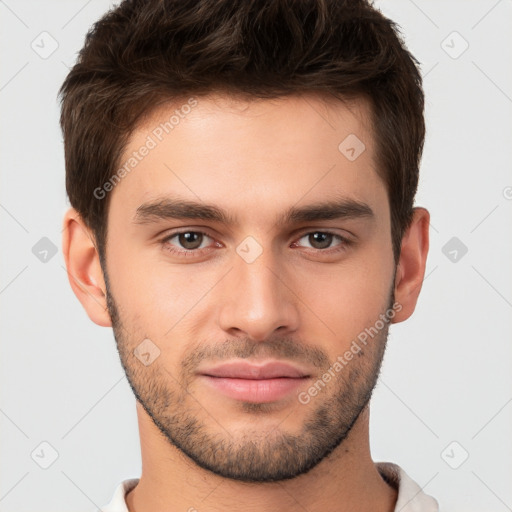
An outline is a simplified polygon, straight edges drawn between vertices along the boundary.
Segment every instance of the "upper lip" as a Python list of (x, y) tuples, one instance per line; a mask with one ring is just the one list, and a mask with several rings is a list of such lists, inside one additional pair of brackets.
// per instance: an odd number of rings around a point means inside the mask
[(272, 361), (261, 364), (253, 364), (246, 361), (234, 361), (221, 364), (216, 366), (199, 372), (200, 374), (210, 376), (222, 378), (259, 379), (267, 379), (283, 377), (294, 378), (300, 378), (307, 377), (310, 375), (301, 369), (286, 362)]

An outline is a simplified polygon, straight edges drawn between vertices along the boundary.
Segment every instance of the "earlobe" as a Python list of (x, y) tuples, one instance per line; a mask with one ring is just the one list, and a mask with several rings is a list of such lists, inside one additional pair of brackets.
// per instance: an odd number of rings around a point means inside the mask
[(413, 219), (402, 240), (400, 258), (397, 268), (395, 280), (395, 301), (401, 304), (402, 308), (394, 317), (393, 323), (398, 323), (403, 321), (410, 317), (414, 311), (421, 289), (424, 277), (429, 246), (429, 224), (430, 216), (428, 211), (424, 208), (416, 207), (413, 211)]
[(64, 216), (62, 241), (63, 253), (69, 280), (71, 287), (92, 321), (101, 326), (109, 327), (112, 325), (106, 302), (106, 288), (98, 254), (92, 233), (74, 208), (70, 208)]

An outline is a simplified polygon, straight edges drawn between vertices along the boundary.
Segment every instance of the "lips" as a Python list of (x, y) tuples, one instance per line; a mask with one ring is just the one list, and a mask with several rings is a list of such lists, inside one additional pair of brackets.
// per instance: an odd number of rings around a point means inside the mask
[(299, 368), (287, 363), (279, 362), (270, 362), (260, 365), (256, 365), (246, 362), (233, 362), (222, 364), (213, 368), (202, 371), (200, 373), (208, 376), (222, 378), (247, 379), (270, 379), (287, 377), (288, 378), (300, 378), (309, 377), (309, 374)]
[(215, 392), (236, 400), (254, 403), (264, 403), (275, 402), (284, 398), (288, 397), (307, 381), (311, 375), (304, 369), (284, 362), (272, 361), (257, 365), (244, 361), (234, 361), (200, 371), (199, 376), (206, 385)]

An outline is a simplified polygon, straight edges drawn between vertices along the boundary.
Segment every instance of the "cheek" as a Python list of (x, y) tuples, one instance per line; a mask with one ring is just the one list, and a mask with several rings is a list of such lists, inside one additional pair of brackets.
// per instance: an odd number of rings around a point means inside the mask
[(135, 337), (149, 337), (163, 350), (170, 346), (177, 347), (173, 340), (183, 340), (190, 336), (190, 329), (197, 329), (197, 315), (203, 305), (208, 303), (207, 295), (222, 275), (222, 269), (213, 270), (194, 265), (171, 265), (165, 258), (165, 252), (155, 258), (156, 246), (152, 250), (152, 256), (148, 251), (132, 249), (128, 251), (124, 241), (120, 240), (112, 244), (112, 250), (109, 254), (110, 261), (116, 264), (109, 263), (109, 273), (112, 293), (119, 307), (123, 323), (129, 327), (130, 337), (133, 343)]
[(306, 306), (302, 306), (304, 325), (311, 339), (323, 332), (337, 347), (341, 343), (347, 344), (366, 328), (373, 325), (381, 313), (385, 312), (388, 304), (393, 272), (392, 261), (385, 258), (374, 257), (371, 253), (361, 253), (361, 261), (352, 260), (336, 267), (332, 266), (318, 267), (313, 274), (304, 271), (295, 282), (297, 294)]

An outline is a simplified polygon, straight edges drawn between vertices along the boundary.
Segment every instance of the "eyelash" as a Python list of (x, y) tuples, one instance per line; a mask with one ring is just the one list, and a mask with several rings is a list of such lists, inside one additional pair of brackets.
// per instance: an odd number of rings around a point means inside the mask
[[(161, 243), (165, 250), (166, 250), (173, 254), (180, 255), (178, 256), (193, 257), (199, 255), (205, 250), (211, 250), (211, 248), (195, 249), (182, 249), (180, 250), (175, 248), (171, 245), (169, 245), (169, 241), (181, 234), (190, 233), (200, 234), (209, 238), (213, 238), (205, 232), (193, 230), (183, 230), (171, 234), (162, 239)], [(319, 233), (331, 235), (342, 243), (332, 248), (322, 249), (306, 248), (312, 251), (328, 255), (344, 252), (352, 243), (351, 240), (336, 233), (329, 231), (316, 230), (303, 233), (298, 240), (312, 234)]]

